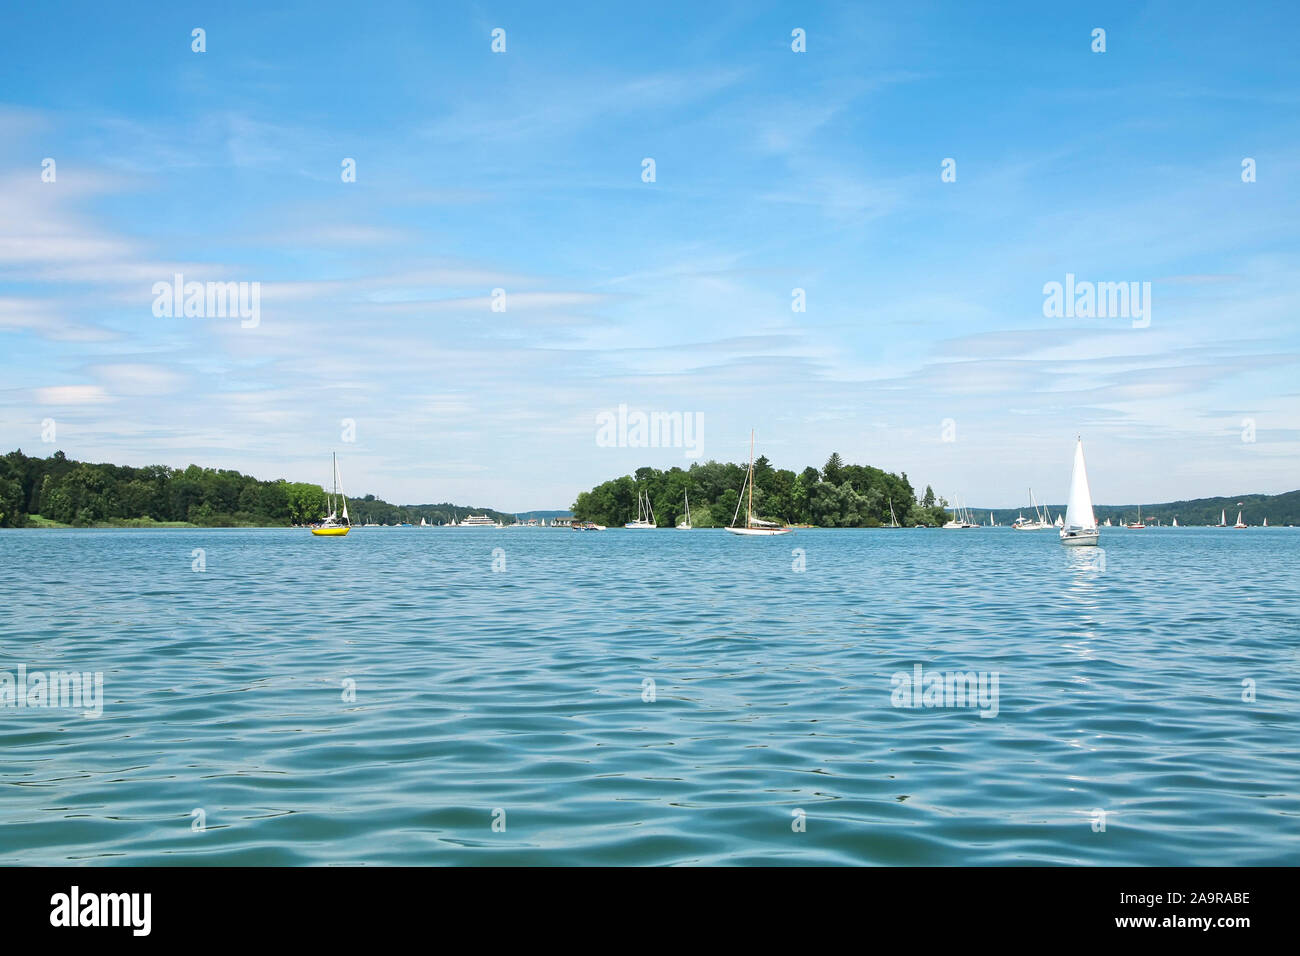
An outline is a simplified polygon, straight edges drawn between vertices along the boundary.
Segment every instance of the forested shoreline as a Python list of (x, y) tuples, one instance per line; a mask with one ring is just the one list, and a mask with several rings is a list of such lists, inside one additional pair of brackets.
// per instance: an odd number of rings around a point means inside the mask
[[(75, 461), (59, 450), (47, 458), (30, 457), (17, 450), (0, 458), (0, 527), (29, 527), (53, 524), (83, 527), (102, 525), (141, 526), (184, 524), (213, 527), (294, 526), (320, 521), (326, 515), (327, 495), (320, 485), (282, 480), (261, 480), (235, 471), (189, 466), (183, 469), (159, 465), (136, 467)], [(370, 495), (346, 499), (353, 524), (418, 523), (421, 518), (434, 524), (458, 520), (472, 512), (511, 521), (511, 516), (489, 509), (452, 505), (395, 505)]]

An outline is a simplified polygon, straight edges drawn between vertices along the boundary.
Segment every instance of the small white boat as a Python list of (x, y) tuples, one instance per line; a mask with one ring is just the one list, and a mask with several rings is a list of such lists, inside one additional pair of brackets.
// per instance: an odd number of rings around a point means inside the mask
[(1236, 522), (1233, 527), (1236, 529), (1244, 529), (1248, 527), (1248, 526), (1243, 520), (1241, 511), (1239, 511)]
[(1221, 510), (1221, 518), (1219, 523), (1216, 527), (1226, 527), (1226, 510)]
[(677, 530), (692, 530), (692, 525), (690, 517), (689, 504), (689, 498), (688, 491), (684, 491), (685, 520), (675, 526)]
[[(749, 467), (744, 485), (741, 490), (741, 499), (738, 503), (736, 513), (733, 517), (732, 525), (727, 528), (730, 533), (747, 536), (770, 536), (790, 533), (792, 529), (775, 522), (756, 519), (753, 514), (752, 500), (753, 496), (753, 464), (754, 434), (751, 429), (751, 451)], [(741, 527), (734, 526), (742, 504), (745, 504), (747, 513), (745, 526)], [(748, 498), (746, 503), (746, 487), (748, 491)]]
[(1099, 531), (1095, 520), (1081, 439), (1077, 438), (1070, 489), (1066, 512), (1059, 535), (1062, 544), (1068, 546), (1096, 546), (1099, 540)]
[(628, 529), (637, 530), (656, 529), (656, 525), (650, 503), (648, 491), (643, 494), (638, 491), (637, 500), (638, 510), (637, 520), (625, 523), (624, 527)]
[(1172, 519), (1171, 527), (1179, 527), (1176, 516)]

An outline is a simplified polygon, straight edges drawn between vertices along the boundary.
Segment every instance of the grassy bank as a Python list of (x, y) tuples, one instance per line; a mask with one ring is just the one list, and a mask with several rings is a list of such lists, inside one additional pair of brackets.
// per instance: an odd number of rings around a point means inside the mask
[(38, 514), (27, 515), (27, 528), (71, 528), (75, 527), (100, 528), (196, 528), (201, 526), (189, 522), (179, 521), (156, 521), (148, 517), (127, 519), (123, 518), (76, 526), (55, 521)]

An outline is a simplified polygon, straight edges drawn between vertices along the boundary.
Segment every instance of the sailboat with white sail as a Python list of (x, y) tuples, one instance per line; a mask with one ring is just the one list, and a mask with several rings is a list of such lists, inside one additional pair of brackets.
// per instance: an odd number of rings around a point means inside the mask
[(1080, 436), (1076, 442), (1070, 489), (1066, 513), (1059, 533), (1062, 544), (1068, 546), (1096, 546), (1099, 540), (1099, 532), (1094, 514), (1082, 443)]
[(1243, 521), (1242, 513), (1243, 512), (1239, 511), (1236, 522), (1233, 527), (1236, 529), (1244, 529), (1249, 526)]
[(637, 501), (638, 512), (636, 520), (625, 523), (624, 528), (638, 530), (653, 529), (657, 528), (652, 511), (648, 492), (643, 493), (638, 490)]
[[(328, 504), (330, 512), (321, 524), (311, 529), (314, 536), (346, 536), (350, 529), (350, 520), (347, 508), (346, 497), (341, 488), (341, 480), (337, 462), (337, 455), (333, 454), (333, 491), (328, 497)], [(338, 507), (341, 502), (342, 515), (338, 515)]]
[[(749, 467), (732, 523), (727, 529), (730, 533), (748, 536), (770, 536), (790, 533), (792, 529), (775, 522), (758, 519), (753, 515), (753, 469), (754, 433), (751, 429), (751, 450)], [(744, 526), (736, 526), (740, 509), (743, 505), (746, 510), (746, 520)]]
[(689, 507), (689, 495), (688, 490), (684, 490), (685, 520), (675, 526), (677, 530), (692, 530), (692, 526)]

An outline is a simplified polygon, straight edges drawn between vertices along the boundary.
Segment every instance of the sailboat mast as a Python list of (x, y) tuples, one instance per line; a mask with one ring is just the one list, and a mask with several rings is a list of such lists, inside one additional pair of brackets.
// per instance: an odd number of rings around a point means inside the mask
[(336, 512), (335, 494), (337, 490), (337, 474), (335, 453), (332, 453), (332, 479), (331, 490), (328, 496), (328, 504), (330, 515)]
[(752, 517), (753, 470), (754, 431), (751, 429), (751, 451), (749, 464), (748, 483), (749, 487), (748, 492), (748, 500), (746, 528), (751, 527)]

